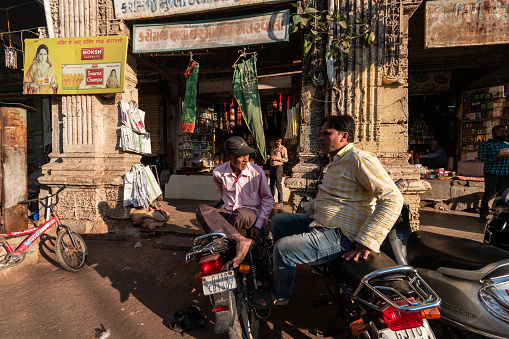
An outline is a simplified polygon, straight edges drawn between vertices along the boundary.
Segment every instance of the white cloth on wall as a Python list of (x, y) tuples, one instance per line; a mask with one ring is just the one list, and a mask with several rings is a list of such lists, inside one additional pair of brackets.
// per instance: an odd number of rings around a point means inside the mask
[(135, 207), (141, 206), (146, 208), (163, 193), (150, 167), (139, 164), (132, 166), (131, 172), (124, 174), (124, 194), (123, 205), (127, 206), (131, 204)]

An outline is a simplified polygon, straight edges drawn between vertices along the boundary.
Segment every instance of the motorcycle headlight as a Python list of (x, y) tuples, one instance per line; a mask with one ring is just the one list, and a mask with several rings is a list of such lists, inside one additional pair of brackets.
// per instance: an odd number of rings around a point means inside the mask
[[(499, 319), (505, 322), (509, 322), (509, 305), (508, 301), (509, 295), (507, 282), (504, 287), (499, 286), (497, 289), (497, 285), (492, 285), (481, 288), (478, 294), (482, 305), (487, 309), (490, 314)], [(501, 293), (506, 293), (506, 297)]]

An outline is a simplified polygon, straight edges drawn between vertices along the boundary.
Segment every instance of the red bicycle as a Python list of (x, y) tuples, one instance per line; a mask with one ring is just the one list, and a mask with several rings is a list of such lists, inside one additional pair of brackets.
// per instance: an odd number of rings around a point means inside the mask
[[(25, 200), (18, 203), (23, 204), (28, 204), (34, 202), (40, 203), (46, 209), (47, 218), (52, 217), (43, 224), (43, 225), (25, 230), (13, 232), (6, 234), (4, 238), (0, 239), (0, 243), (7, 252), (4, 257), (0, 260), (0, 270), (19, 264), (25, 259), (26, 252), (33, 242), (53, 226), (57, 226), (57, 235), (55, 247), (55, 251), (57, 259), (64, 269), (75, 272), (79, 271), (85, 266), (88, 254), (86, 245), (83, 239), (80, 235), (61, 223), (59, 217), (52, 207), (58, 205), (58, 194), (66, 188), (64, 186), (57, 191), (54, 195), (48, 195), (43, 198)], [(14, 250), (7, 244), (7, 239), (20, 236), (26, 235), (29, 234), (23, 242)]]

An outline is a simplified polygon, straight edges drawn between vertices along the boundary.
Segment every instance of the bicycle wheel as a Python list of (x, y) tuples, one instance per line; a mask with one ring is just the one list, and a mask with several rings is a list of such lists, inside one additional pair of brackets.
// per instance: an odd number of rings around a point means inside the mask
[(57, 236), (55, 253), (58, 260), (64, 269), (75, 272), (80, 271), (84, 266), (86, 262), (88, 253), (86, 245), (82, 237), (77, 233), (73, 231), (64, 231)]

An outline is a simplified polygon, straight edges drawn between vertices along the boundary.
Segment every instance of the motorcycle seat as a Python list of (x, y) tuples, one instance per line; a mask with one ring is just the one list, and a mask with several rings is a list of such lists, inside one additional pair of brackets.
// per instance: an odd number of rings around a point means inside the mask
[(367, 260), (360, 259), (359, 261), (346, 261), (340, 257), (331, 262), (332, 269), (335, 275), (350, 286), (356, 288), (367, 274), (380, 270), (398, 266), (392, 259), (382, 252), (377, 254), (372, 252)]
[(409, 266), (424, 268), (435, 270), (441, 267), (465, 270), (479, 270), (492, 263), (507, 259), (509, 259), (509, 252), (500, 249), (477, 241), (444, 235), (423, 231), (416, 231), (410, 234), (407, 244), (407, 255)]

